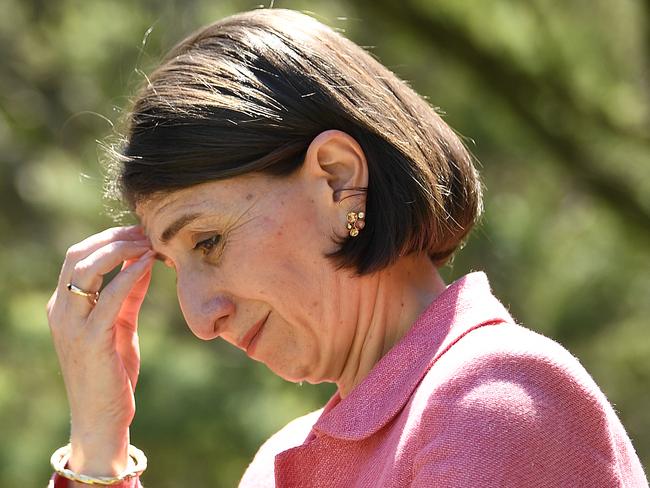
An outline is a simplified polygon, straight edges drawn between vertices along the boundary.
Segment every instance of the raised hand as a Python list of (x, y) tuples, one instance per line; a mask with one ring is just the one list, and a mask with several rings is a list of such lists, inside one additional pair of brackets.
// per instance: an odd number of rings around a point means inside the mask
[[(108, 229), (88, 238), (68, 249), (57, 287), (47, 305), (49, 323), (65, 384), (70, 406), (72, 424), (71, 429), (72, 456), (69, 463), (72, 469), (96, 476), (112, 476), (123, 470), (127, 463), (128, 430), (135, 413), (134, 393), (139, 374), (140, 358), (137, 329), (137, 317), (149, 284), (154, 253), (150, 248), (150, 244), (139, 227), (120, 227)], [(82, 296), (83, 292), (91, 294), (101, 289), (104, 275), (121, 265), (122, 269), (101, 291), (95, 304), (92, 296)], [(77, 293), (69, 291), (68, 284), (73, 284)]]

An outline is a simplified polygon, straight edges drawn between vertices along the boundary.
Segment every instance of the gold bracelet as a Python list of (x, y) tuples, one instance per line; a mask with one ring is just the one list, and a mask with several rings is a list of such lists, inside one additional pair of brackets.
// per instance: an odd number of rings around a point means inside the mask
[(53, 468), (57, 474), (70, 480), (92, 485), (113, 485), (139, 475), (147, 468), (147, 459), (144, 453), (133, 445), (129, 445), (128, 450), (128, 455), (132, 458), (135, 463), (134, 467), (115, 477), (93, 477), (77, 473), (65, 467), (71, 455), (71, 443), (56, 450), (53, 454), (50, 461)]

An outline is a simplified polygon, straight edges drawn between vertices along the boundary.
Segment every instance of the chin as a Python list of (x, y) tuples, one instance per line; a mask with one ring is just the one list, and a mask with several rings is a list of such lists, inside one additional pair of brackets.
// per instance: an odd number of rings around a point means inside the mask
[(295, 365), (282, 365), (265, 363), (266, 366), (275, 374), (285, 380), (294, 383), (298, 383), (307, 382), (311, 384), (319, 383), (322, 381), (315, 381), (311, 374), (311, 368), (306, 365), (299, 366)]

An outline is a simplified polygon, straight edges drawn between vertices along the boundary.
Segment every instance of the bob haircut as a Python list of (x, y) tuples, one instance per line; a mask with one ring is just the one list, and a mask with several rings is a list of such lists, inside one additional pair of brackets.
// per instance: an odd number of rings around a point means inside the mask
[(319, 133), (334, 128), (350, 134), (365, 152), (369, 173), (368, 188), (350, 190), (366, 191), (366, 226), (357, 238), (340, 241), (338, 250), (329, 255), (339, 266), (354, 269), (359, 275), (381, 270), (406, 254), (427, 253), (437, 266), (445, 265), (471, 229), (482, 211), (481, 185), (471, 157), (457, 135), (425, 100), (362, 48), (306, 14), (281, 9), (262, 9), (230, 16), (198, 30), (173, 48), (139, 91), (127, 116), (125, 140), (117, 149), (108, 193), (121, 199), (132, 209), (149, 198), (198, 184), (255, 172), (281, 177), (290, 174), (302, 165), (308, 146)]

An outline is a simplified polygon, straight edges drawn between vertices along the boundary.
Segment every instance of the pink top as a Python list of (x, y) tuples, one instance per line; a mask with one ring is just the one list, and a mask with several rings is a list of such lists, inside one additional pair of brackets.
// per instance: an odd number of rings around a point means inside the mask
[[(579, 487), (600, 488), (648, 488), (643, 469), (627, 434), (608, 401), (581, 364), (558, 343), (515, 324), (503, 306), (493, 297), (484, 273), (472, 273), (452, 284), (427, 308), (404, 337), (375, 366), (369, 374), (343, 401), (336, 393), (323, 409), (295, 420), (269, 439), (260, 449), (240, 481), (240, 488), (369, 487), (519, 488), (524, 487), (555, 488)], [(66, 484), (58, 480), (55, 488), (66, 488)]]

